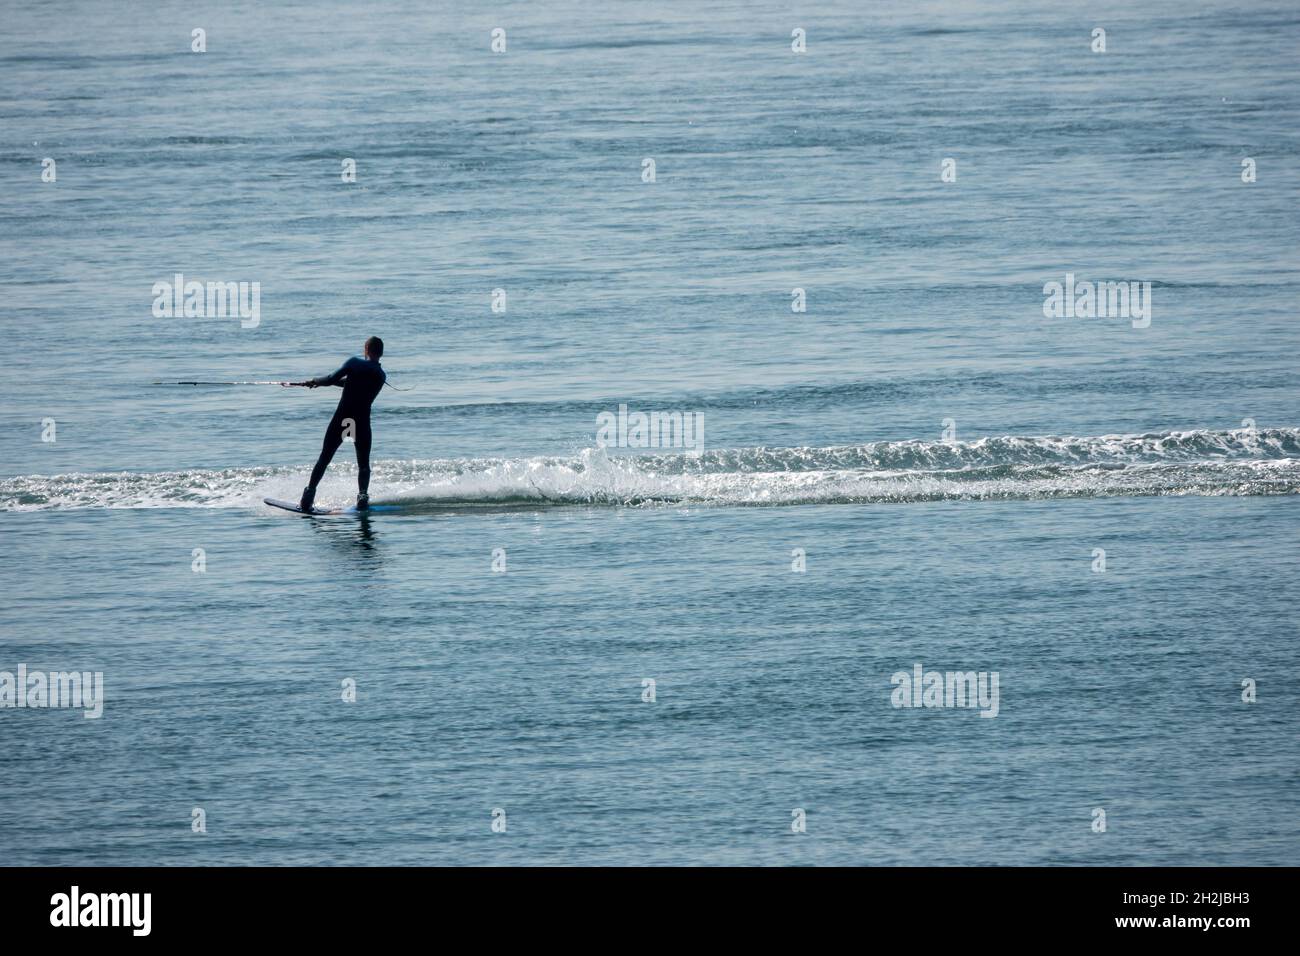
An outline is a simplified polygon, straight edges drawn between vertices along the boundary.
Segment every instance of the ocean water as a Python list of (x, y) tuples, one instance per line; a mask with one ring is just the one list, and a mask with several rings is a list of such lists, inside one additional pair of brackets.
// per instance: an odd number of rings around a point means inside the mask
[[(357, 4), (103, 5), (5, 3), (0, 38), (0, 319), (8, 346), (0, 420), (0, 670), (103, 672), (103, 711), (0, 707), (0, 862), (12, 864), (1288, 864), (1300, 849), (1300, 698), (1295, 595), (1300, 587), (1300, 398), (1295, 369), (1300, 258), (1300, 15), (1290, 3), (737, 3)], [(154, 381), (300, 379), (330, 371), (378, 333), (392, 383), (375, 404), (374, 498), (400, 511), (314, 520), (265, 508), (262, 497), (296, 497), (319, 447), (333, 395), (271, 386), (159, 386)], [(260, 285), (258, 319), (155, 317), (153, 286), (175, 276)], [(1046, 317), (1044, 284), (1077, 280), (1150, 282), (1150, 320)], [(703, 416), (703, 449), (598, 448), (598, 417), (620, 408)], [(961, 707), (896, 707), (894, 675), (924, 670), (998, 674), (996, 717)], [(324, 504), (347, 504), (356, 472), (345, 444), (319, 493)]]

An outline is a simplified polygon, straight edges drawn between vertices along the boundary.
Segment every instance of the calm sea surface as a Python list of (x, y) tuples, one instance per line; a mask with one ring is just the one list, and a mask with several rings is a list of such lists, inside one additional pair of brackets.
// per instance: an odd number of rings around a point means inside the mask
[[(231, 3), (196, 14), (188, 4), (4, 3), (0, 43), (0, 326), (7, 344), (0, 422), (0, 671), (102, 671), (104, 712), (0, 707), (0, 862), (126, 864), (1289, 864), (1300, 848), (1299, 550), (1300, 14), (1291, 3), (891, 3), (887, 4), (548, 4)], [(334, 404), (327, 390), (150, 385), (155, 381), (300, 379), (329, 372), (378, 333), (392, 384), (376, 402), (374, 498), (401, 511), (313, 520), (270, 510), (260, 500), (298, 495)], [(597, 417), (620, 408), (703, 415), (704, 453), (597, 447)], [(1044, 283), (1076, 280), (1150, 282), (1151, 320), (1044, 317)], [(187, 280), (260, 283), (258, 321), (153, 315), (154, 283)], [(892, 675), (924, 670), (998, 673), (998, 710), (894, 707)], [(348, 503), (356, 471), (345, 444), (319, 493), (324, 504)]]

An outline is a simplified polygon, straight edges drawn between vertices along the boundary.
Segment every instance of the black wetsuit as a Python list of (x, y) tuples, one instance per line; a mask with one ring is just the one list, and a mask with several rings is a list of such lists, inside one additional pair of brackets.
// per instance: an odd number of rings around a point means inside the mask
[(361, 493), (367, 493), (370, 479), (370, 455), (372, 436), (370, 420), (371, 405), (384, 385), (386, 375), (379, 362), (353, 356), (331, 375), (311, 380), (316, 386), (341, 385), (343, 392), (333, 417), (327, 427), (321, 453), (311, 473), (310, 488), (315, 489), (343, 439), (348, 419), (352, 422), (358, 466), (358, 485)]

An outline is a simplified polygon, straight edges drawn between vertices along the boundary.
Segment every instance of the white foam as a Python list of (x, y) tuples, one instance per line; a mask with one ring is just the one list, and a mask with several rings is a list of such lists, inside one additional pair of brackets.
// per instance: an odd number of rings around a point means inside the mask
[[(1175, 494), (1235, 495), (1288, 494), (1300, 492), (1300, 429), (1271, 429), (1256, 433), (1199, 431), (1089, 437), (993, 437), (962, 443), (907, 441), (833, 447), (723, 449), (699, 455), (609, 455), (602, 449), (587, 449), (574, 456), (503, 459), (442, 459), (378, 462), (373, 469), (372, 490), (376, 502), (400, 502), (413, 509), (476, 505), (647, 505), (682, 502), (718, 505), (743, 505)], [(16, 477), (0, 481), (0, 509), (15, 511), (79, 508), (198, 508), (259, 506), (263, 497), (296, 498), (305, 482), (307, 468), (282, 467)], [(317, 495), (319, 504), (347, 503), (355, 493), (355, 465), (333, 469)]]

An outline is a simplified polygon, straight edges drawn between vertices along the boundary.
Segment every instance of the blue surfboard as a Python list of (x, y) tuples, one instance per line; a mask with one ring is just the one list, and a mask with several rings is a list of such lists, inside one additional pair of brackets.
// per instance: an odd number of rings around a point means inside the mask
[(391, 512), (401, 510), (399, 505), (371, 505), (366, 511), (360, 511), (354, 506), (330, 509), (322, 508), (314, 508), (310, 511), (303, 511), (297, 503), (278, 499), (264, 498), (264, 504), (294, 513), (313, 516), (359, 515), (380, 512)]

